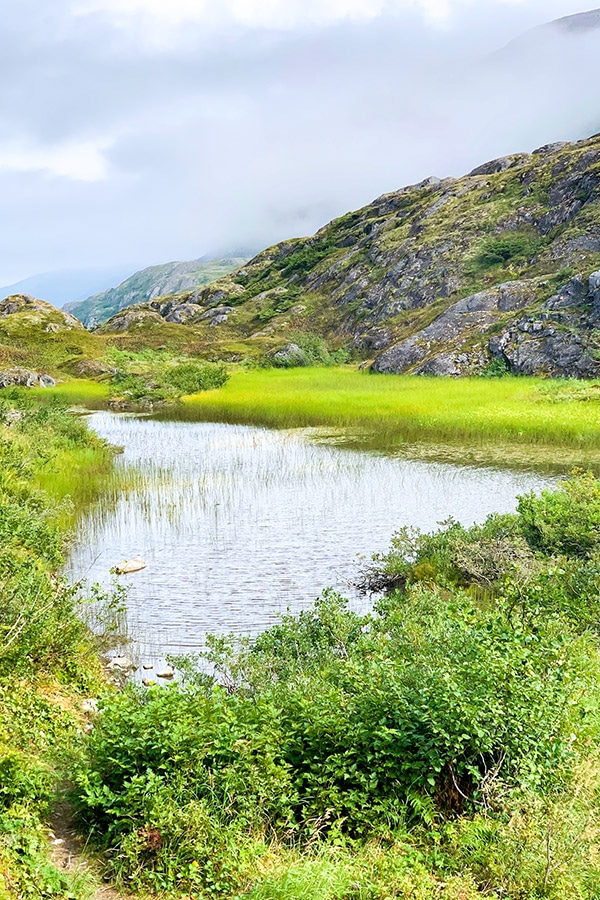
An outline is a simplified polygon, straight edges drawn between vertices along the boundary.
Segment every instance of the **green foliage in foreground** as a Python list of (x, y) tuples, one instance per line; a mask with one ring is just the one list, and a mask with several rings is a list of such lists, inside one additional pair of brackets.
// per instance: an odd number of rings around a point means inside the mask
[(42, 826), (55, 797), (57, 779), (64, 776), (65, 761), (82, 736), (81, 698), (98, 689), (99, 667), (97, 657), (98, 644), (83, 620), (85, 609), (82, 596), (55, 573), (62, 560), (63, 527), (71, 519), (74, 501), (90, 501), (111, 468), (112, 453), (82, 422), (56, 405), (38, 409), (18, 392), (4, 392), (0, 401), (0, 582), (2, 593), (0, 609), (0, 898), (73, 898), (86, 888), (52, 866), (48, 859), (47, 831)]
[[(598, 486), (591, 476), (575, 476), (553, 492), (522, 497), (516, 515), (491, 516), (484, 524), (467, 529), (452, 521), (432, 536), (405, 529), (365, 575), (365, 589), (376, 588), (382, 593), (371, 616), (358, 616), (336, 594), (326, 594), (311, 611), (285, 619), (252, 642), (216, 639), (208, 656), (214, 675), (203, 674), (188, 663), (180, 684), (144, 691), (133, 686), (107, 702), (78, 773), (77, 801), (84, 824), (107, 854), (111, 871), (133, 889), (148, 888), (201, 897), (306, 898), (372, 900), (391, 898), (537, 898), (594, 900), (600, 893), (600, 822), (596, 800), (600, 787), (600, 653), (600, 549), (594, 540)], [(549, 532), (538, 526), (543, 518), (551, 519)]]

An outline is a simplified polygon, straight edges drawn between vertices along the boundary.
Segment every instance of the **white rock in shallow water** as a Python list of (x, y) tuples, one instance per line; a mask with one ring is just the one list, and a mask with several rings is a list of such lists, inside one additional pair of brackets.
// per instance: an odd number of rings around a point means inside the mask
[(151, 686), (155, 684), (154, 680), (150, 678), (143, 678), (142, 680), (142, 684), (147, 687)]
[(128, 574), (136, 572), (146, 568), (146, 562), (140, 557), (136, 557), (131, 559), (128, 559), (114, 567), (113, 571), (117, 574)]
[(174, 677), (175, 672), (173, 667), (167, 665), (162, 669), (156, 673), (157, 677), (166, 679), (170, 679)]
[(154, 667), (155, 666), (151, 663), (144, 663), (142, 667), (145, 670), (152, 670)]
[(130, 670), (135, 668), (134, 664), (130, 658), (123, 656), (121, 657), (114, 657), (108, 665), (108, 668), (112, 670), (118, 669), (121, 670)]

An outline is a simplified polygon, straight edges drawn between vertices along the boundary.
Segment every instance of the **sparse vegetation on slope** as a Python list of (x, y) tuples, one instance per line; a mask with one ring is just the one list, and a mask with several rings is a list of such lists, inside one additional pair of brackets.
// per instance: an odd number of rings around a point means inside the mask
[(315, 333), (327, 339), (333, 349), (345, 348), (373, 360), (380, 371), (434, 374), (481, 374), (497, 359), (515, 373), (589, 377), (600, 373), (595, 325), (599, 312), (600, 278), (588, 279), (600, 266), (600, 137), (572, 144), (551, 145), (533, 154), (518, 154), (485, 164), (463, 178), (433, 179), (380, 197), (365, 208), (336, 219), (312, 237), (285, 241), (259, 254), (238, 271), (200, 290), (162, 298), (131, 310), (107, 324), (106, 333), (134, 326), (158, 329), (161, 319), (184, 326), (207, 323), (213, 348), (221, 341), (244, 341), (248, 355), (281, 349), (291, 330)]
[(75, 335), (71, 343), (62, 335), (33, 330), (18, 317), (0, 328), (0, 357), (21, 365), (35, 355), (76, 376), (78, 363), (102, 356), (110, 345), (130, 350), (167, 348), (214, 361), (234, 362), (272, 358), (290, 344), (293, 333), (323, 340), (330, 355), (342, 351), (371, 362), (379, 372), (437, 375), (480, 375), (501, 367), (514, 374), (585, 378), (600, 376), (600, 345), (597, 338), (600, 308), (600, 137), (572, 144), (551, 145), (531, 154), (518, 154), (488, 163), (462, 178), (434, 179), (382, 196), (365, 208), (338, 218), (309, 238), (285, 241), (259, 254), (234, 272), (203, 287), (158, 297), (155, 283), (148, 302), (123, 308), (91, 336)]

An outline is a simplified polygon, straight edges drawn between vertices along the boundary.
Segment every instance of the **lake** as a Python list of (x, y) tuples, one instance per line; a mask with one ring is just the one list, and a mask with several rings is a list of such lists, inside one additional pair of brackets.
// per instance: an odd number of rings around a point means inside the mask
[(354, 609), (366, 609), (370, 601), (357, 593), (352, 582), (373, 554), (387, 549), (393, 533), (406, 524), (429, 530), (451, 516), (466, 525), (483, 520), (488, 513), (514, 511), (518, 495), (553, 483), (548, 475), (414, 460), (323, 443), (312, 429), (275, 430), (215, 423), (162, 421), (102, 411), (88, 416), (89, 425), (102, 437), (125, 449), (117, 464), (134, 468), (133, 486), (114, 501), (108, 498), (82, 516), (69, 562), (69, 577), (111, 584), (109, 569), (125, 559), (141, 555), (148, 568), (118, 579), (129, 586), (128, 617), (135, 659), (159, 661), (168, 653), (189, 653), (202, 649), (207, 633), (254, 634), (277, 622), (282, 613), (308, 608), (325, 588), (332, 587), (349, 598)]

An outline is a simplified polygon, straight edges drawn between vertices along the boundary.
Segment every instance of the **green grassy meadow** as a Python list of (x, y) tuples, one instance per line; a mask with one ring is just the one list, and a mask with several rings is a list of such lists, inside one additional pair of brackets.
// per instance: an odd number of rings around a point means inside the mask
[[(278, 428), (313, 427), (324, 430), (326, 438), (341, 440), (345, 445), (385, 452), (402, 452), (422, 458), (438, 458), (478, 464), (528, 465), (565, 472), (574, 466), (598, 468), (600, 444), (600, 384), (592, 382), (507, 377), (459, 379), (377, 375), (350, 367), (267, 369), (230, 366), (228, 382), (221, 388), (204, 391), (156, 406), (154, 413), (161, 418), (200, 421), (216, 421)], [(115, 388), (110, 383), (79, 379), (62, 382), (52, 389), (34, 389), (30, 394), (45, 405), (57, 399), (70, 405), (93, 409), (106, 408)]]
[(544, 448), (551, 448), (556, 460), (592, 464), (600, 447), (600, 389), (593, 382), (552, 382), (537, 378), (453, 379), (375, 375), (346, 368), (234, 371), (229, 381), (222, 389), (186, 397), (175, 414), (183, 418), (214, 420), (277, 427), (311, 426), (362, 431), (364, 443), (383, 450), (405, 443), (428, 443), (488, 447), (492, 455), (511, 455), (511, 447), (538, 457)]

